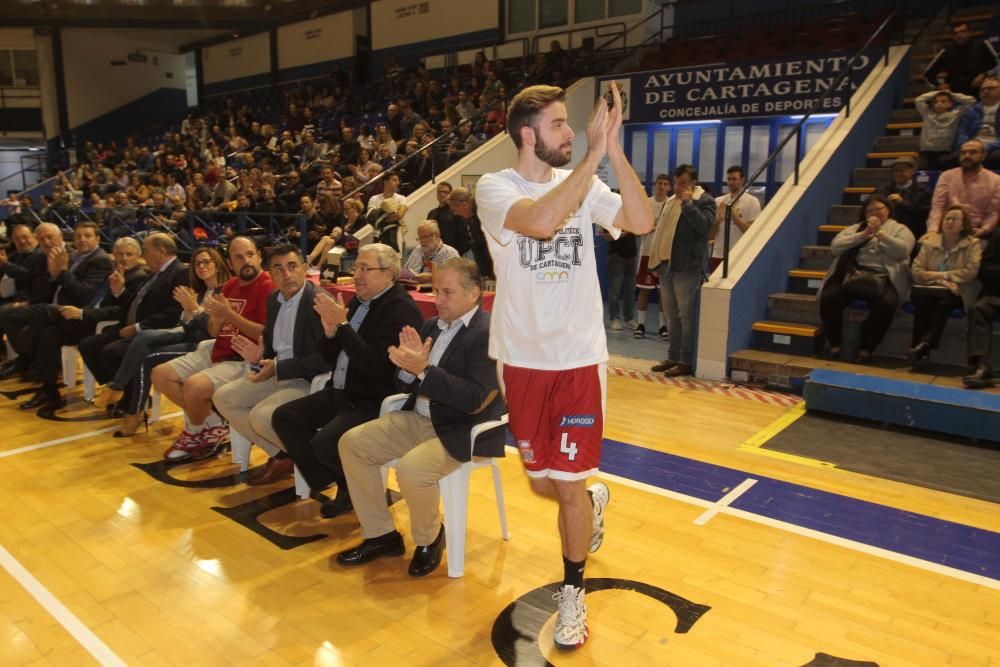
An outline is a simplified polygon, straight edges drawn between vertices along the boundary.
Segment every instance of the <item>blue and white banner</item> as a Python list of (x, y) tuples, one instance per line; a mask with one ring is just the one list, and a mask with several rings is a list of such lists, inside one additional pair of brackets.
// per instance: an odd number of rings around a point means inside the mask
[[(806, 113), (813, 102), (831, 87), (847, 65), (854, 52), (843, 51), (819, 55), (729, 64), (720, 63), (636, 73), (614, 77), (599, 77), (599, 93), (609, 99), (609, 83), (615, 80), (623, 96), (625, 123), (675, 122), (771, 116)], [(849, 76), (825, 99), (821, 108), (813, 109), (816, 113), (836, 113), (845, 105), (851, 90)], [(854, 65), (853, 81), (855, 89), (884, 54), (874, 49), (863, 54)]]

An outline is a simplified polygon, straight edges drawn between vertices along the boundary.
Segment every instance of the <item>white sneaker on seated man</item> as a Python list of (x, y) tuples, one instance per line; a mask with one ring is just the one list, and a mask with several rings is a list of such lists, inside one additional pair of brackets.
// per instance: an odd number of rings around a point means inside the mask
[(207, 296), (203, 306), (209, 317), (209, 331), (215, 333), (214, 345), (202, 343), (197, 350), (158, 366), (152, 372), (153, 387), (185, 411), (185, 427), (179, 438), (165, 451), (164, 456), (169, 461), (195, 460), (214, 455), (228, 436), (228, 427), (219, 415), (213, 412), (212, 399), (219, 388), (244, 376), (246, 363), (233, 349), (233, 340), (238, 334), (257, 341), (263, 332), (268, 299), (274, 288), (270, 275), (261, 269), (261, 257), (255, 243), (247, 237), (236, 237), (230, 242), (228, 253), (235, 276), (224, 284), (221, 296)]

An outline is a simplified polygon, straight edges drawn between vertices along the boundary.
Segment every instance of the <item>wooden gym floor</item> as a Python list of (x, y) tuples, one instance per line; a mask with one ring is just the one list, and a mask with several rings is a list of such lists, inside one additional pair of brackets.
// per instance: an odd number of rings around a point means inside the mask
[(392, 510), (409, 546), (408, 555), (345, 571), (330, 556), (360, 539), (354, 516), (322, 520), (313, 501), (293, 501), (289, 483), (254, 490), (240, 483), (227, 456), (168, 469), (156, 463), (181, 426), (175, 415), (153, 425), (149, 434), (124, 441), (110, 437), (111, 420), (81, 420), (94, 415), (77, 390), (61, 424), (22, 414), (12, 399), (0, 402), (0, 665), (494, 665), (507, 664), (739, 666), (864, 665), (1000, 665), (1000, 512), (990, 503), (840, 470), (755, 446), (792, 417), (794, 399), (694, 381), (669, 382), (625, 371), (610, 375), (603, 474), (612, 491), (604, 547), (588, 561), (591, 640), (580, 652), (564, 656), (553, 650), (550, 586), (561, 577), (554, 507), (530, 494), (515, 456), (501, 464), (512, 540), (501, 540), (489, 474), (473, 475), (465, 577), (449, 580), (444, 565), (427, 579), (410, 579), (405, 572), (411, 550), (405, 502)]

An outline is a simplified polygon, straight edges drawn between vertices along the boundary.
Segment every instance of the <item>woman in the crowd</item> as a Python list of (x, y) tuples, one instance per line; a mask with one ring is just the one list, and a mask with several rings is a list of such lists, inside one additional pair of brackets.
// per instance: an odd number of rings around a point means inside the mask
[(911, 300), (914, 305), (912, 346), (908, 351), (908, 357), (915, 365), (928, 359), (932, 350), (938, 347), (944, 328), (952, 311), (961, 307), (968, 312), (978, 295), (979, 285), (977, 278), (982, 255), (982, 245), (972, 233), (971, 219), (964, 206), (957, 204), (949, 207), (943, 216), (940, 234), (931, 234), (922, 242), (920, 250), (911, 267), (913, 282)]
[(140, 424), (147, 423), (146, 408), (151, 387), (150, 377), (153, 367), (194, 350), (201, 341), (211, 338), (208, 332), (208, 317), (202, 307), (205, 297), (218, 292), (231, 275), (221, 255), (214, 248), (202, 247), (194, 251), (190, 266), (190, 287), (175, 288), (174, 297), (183, 307), (179, 327), (166, 330), (140, 331), (129, 348), (114, 378), (108, 386), (124, 414), (122, 428), (114, 432), (114, 437), (129, 437), (135, 434)]
[(829, 345), (829, 357), (839, 359), (842, 349), (843, 311), (855, 300), (864, 300), (868, 307), (868, 316), (862, 327), (860, 346), (854, 362), (864, 363), (870, 360), (874, 351), (882, 341), (899, 306), (908, 298), (910, 277), (907, 264), (915, 239), (907, 227), (890, 218), (891, 204), (883, 195), (873, 195), (862, 205), (860, 222), (841, 231), (831, 243), (831, 250), (836, 260), (829, 268), (818, 293), (820, 312)]

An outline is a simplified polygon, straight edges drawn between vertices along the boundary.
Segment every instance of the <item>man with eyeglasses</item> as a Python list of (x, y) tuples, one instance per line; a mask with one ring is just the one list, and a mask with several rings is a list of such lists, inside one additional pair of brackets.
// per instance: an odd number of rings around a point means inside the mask
[(962, 115), (959, 121), (956, 137), (959, 146), (969, 140), (974, 139), (981, 141), (986, 149), (986, 155), (983, 161), (984, 166), (988, 169), (995, 169), (1000, 168), (1000, 137), (997, 132), (1000, 128), (1000, 80), (992, 76), (984, 79), (980, 88), (980, 101), (966, 110)]
[(430, 283), (433, 276), (433, 268), (448, 260), (459, 256), (457, 250), (443, 242), (438, 223), (432, 220), (426, 220), (417, 227), (418, 247), (414, 248), (403, 267), (407, 277), (414, 278), (421, 283)]
[[(334, 370), (325, 390), (281, 405), (273, 413), (272, 426), (280, 441), (312, 490), (314, 498), (323, 502), (322, 515), (331, 518), (351, 510), (352, 506), (338, 450), (340, 438), (347, 430), (378, 417), (382, 400), (394, 392), (394, 365), (389, 359), (388, 346), (398, 344), (400, 331), (407, 325), (419, 330), (423, 320), (420, 311), (406, 290), (396, 283), (401, 269), (396, 251), (384, 244), (376, 243), (362, 247), (352, 268), (357, 296), (346, 305), (341, 297), (321, 292), (316, 295), (313, 306), (321, 318), (324, 335), (319, 343), (319, 351)], [(320, 492), (335, 483), (337, 487), (336, 498), (330, 502)]]
[(272, 247), (269, 267), (270, 275), (278, 289), (268, 297), (266, 321), (262, 335), (256, 341), (239, 334), (233, 338), (233, 349), (251, 366), (246, 374), (220, 387), (213, 396), (215, 407), (233, 428), (266, 451), (270, 457), (264, 469), (248, 478), (249, 485), (266, 485), (292, 475), (293, 464), (272, 427), (272, 415), (279, 406), (309, 395), (312, 377), (331, 370), (317, 348), (324, 335), (323, 328), (314, 304), (318, 288), (306, 280), (306, 265), (297, 246), (284, 244)]

